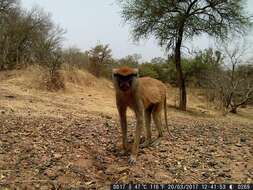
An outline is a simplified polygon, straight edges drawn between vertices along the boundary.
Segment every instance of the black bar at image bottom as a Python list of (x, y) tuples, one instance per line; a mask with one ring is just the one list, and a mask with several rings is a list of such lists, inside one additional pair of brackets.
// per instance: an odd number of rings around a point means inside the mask
[(112, 184), (111, 186), (111, 190), (253, 190), (253, 184)]

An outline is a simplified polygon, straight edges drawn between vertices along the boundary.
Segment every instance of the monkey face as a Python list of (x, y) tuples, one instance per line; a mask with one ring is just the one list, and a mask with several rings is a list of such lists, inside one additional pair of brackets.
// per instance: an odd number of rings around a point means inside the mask
[(136, 82), (135, 84), (136, 79), (138, 76), (138, 69), (134, 68), (124, 67), (120, 67), (122, 68), (117, 68), (112, 70), (114, 82), (115, 88), (116, 86), (116, 91), (120, 90), (121, 91), (125, 92), (134, 89), (132, 88), (136, 88)]
[(125, 76), (119, 75), (114, 75), (114, 77), (116, 77), (119, 89), (122, 91), (125, 91), (123, 92), (127, 91), (132, 88), (132, 86), (133, 82), (136, 77), (136, 75), (129, 75)]

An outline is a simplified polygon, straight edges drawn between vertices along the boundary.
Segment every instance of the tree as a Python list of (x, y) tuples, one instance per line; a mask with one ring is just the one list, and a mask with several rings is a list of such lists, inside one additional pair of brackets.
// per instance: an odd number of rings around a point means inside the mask
[(158, 79), (157, 78), (159, 77), (158, 74), (154, 68), (152, 64), (148, 63), (144, 63), (140, 65), (139, 69), (140, 77), (144, 76), (148, 76), (150, 77)]
[(34, 8), (28, 11), (23, 9), (20, 5), (17, 0), (0, 0), (0, 71), (8, 69), (14, 69), (21, 66), (26, 66), (33, 63), (43, 63), (51, 65), (45, 62), (46, 59), (49, 58), (49, 54), (54, 54), (53, 59), (55, 59), (55, 55), (52, 51), (61, 48), (62, 34), (63, 36), (64, 31), (58, 27), (55, 26), (50, 17), (49, 14), (38, 8)]
[[(17, 44), (16, 41), (17, 36), (15, 31), (17, 27), (16, 27), (20, 21), (19, 16), (20, 18), (21, 12), (18, 7), (20, 6), (16, 0), (0, 0), (0, 71), (6, 69), (8, 69), (8, 67), (12, 67), (13, 63), (9, 63), (12, 61), (13, 62), (10, 58), (10, 56), (13, 60), (14, 56), (13, 55), (17, 53), (16, 52), (12, 47)], [(17, 56), (15, 55), (15, 59)]]
[[(253, 102), (253, 69), (251, 60), (252, 60), (250, 45), (249, 41), (234, 38), (231, 43), (226, 43), (218, 44), (219, 50), (216, 57), (212, 56), (206, 56), (203, 53), (197, 56), (199, 59), (208, 60), (204, 57), (208, 57), (211, 66), (204, 73), (201, 78), (201, 86), (206, 89), (206, 94), (210, 101), (218, 103), (219, 107), (223, 109), (225, 113), (228, 111), (232, 113), (237, 113), (237, 109), (240, 107), (245, 106)], [(216, 60), (220, 60), (219, 64), (216, 63)]]
[[(253, 91), (252, 68), (252, 64), (242, 64), (248, 61), (244, 60), (247, 54), (250, 47), (249, 41), (238, 39), (240, 40), (235, 40), (233, 44), (223, 44), (218, 47), (222, 47), (223, 53), (226, 57), (226, 74), (227, 86), (225, 86), (226, 90), (225, 96), (224, 101), (225, 99), (225, 107), (228, 108), (231, 113), (237, 113), (237, 109), (241, 106), (246, 105), (253, 100)], [(250, 61), (253, 58), (249, 58)]]
[(11, 10), (15, 9), (15, 7), (17, 7), (19, 3), (17, 0), (0, 0), (0, 13), (2, 14), (7, 13)]
[(67, 65), (69, 69), (70, 68), (76, 67), (81, 69), (82, 68), (86, 68), (87, 70), (89, 61), (88, 53), (87, 51), (85, 52), (81, 52), (81, 50), (75, 47), (71, 47), (66, 49), (63, 52), (64, 59), (64, 63), (66, 63), (66, 67)]
[(62, 44), (62, 35), (64, 34), (64, 30), (58, 27), (51, 29), (45, 36), (41, 36), (41, 38), (37, 39), (36, 47), (35, 52), (35, 57), (39, 64), (40, 64), (48, 69), (50, 76), (50, 78), (54, 78), (53, 77), (60, 68), (60, 67), (63, 62), (63, 56), (61, 46), (62, 48), (61, 42)]
[(109, 48), (109, 44), (105, 45), (99, 44), (100, 45), (96, 45), (95, 47), (88, 51), (89, 59), (91, 63), (90, 67), (91, 71), (95, 76), (100, 77), (102, 68), (105, 64), (107, 64), (110, 59), (112, 58), (112, 53), (111, 55), (112, 50)]
[(150, 63), (151, 61), (153, 68), (156, 72), (158, 76), (157, 79), (163, 81), (163, 82), (167, 82), (174, 83), (170, 80), (171, 78), (171, 69), (169, 64), (168, 63), (169, 61), (163, 58), (159, 57), (156, 57), (152, 59), (151, 59)]
[(181, 49), (183, 42), (205, 33), (211, 36), (217, 37), (222, 39), (226, 39), (230, 31), (238, 33), (244, 32), (251, 24), (250, 17), (244, 10), (243, 4), (246, 2), (242, 0), (177, 0), (119, 0), (122, 10), (122, 17), (126, 23), (130, 23), (133, 29), (132, 32), (135, 40), (145, 39), (152, 35), (159, 41), (159, 45), (164, 46), (170, 51), (172, 47), (177, 74), (180, 97), (180, 103), (179, 108), (182, 110), (186, 110), (187, 97), (186, 94), (185, 77), (182, 71), (181, 62)]
[(211, 72), (219, 72), (222, 68), (224, 57), (221, 53), (220, 51), (212, 49), (213, 48), (209, 48), (207, 49), (201, 50), (193, 54), (194, 56), (193, 58), (183, 59), (182, 62), (182, 67), (185, 78), (187, 83), (190, 83), (195, 85), (199, 87), (205, 87), (207, 82), (210, 82), (206, 78), (207, 75)]
[(138, 67), (141, 57), (142, 58), (140, 54), (131, 54), (133, 55), (128, 55), (125, 57), (118, 60), (118, 63), (122, 66)]

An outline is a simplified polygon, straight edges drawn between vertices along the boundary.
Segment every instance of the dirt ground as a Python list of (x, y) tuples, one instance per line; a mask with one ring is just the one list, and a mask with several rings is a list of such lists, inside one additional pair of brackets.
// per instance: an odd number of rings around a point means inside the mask
[[(120, 150), (120, 129), (118, 125), (117, 112), (115, 105), (112, 85), (108, 82), (95, 80), (89, 85), (85, 84), (84, 86), (69, 84), (66, 91), (52, 93), (31, 88), (24, 78), (10, 75), (6, 77), (0, 77), (0, 189), (70, 189), (74, 188), (87, 189), (109, 189), (111, 183), (242, 183), (253, 183), (253, 108), (242, 109), (237, 116), (231, 115), (223, 116), (207, 109), (202, 101), (192, 100), (198, 106), (191, 106), (188, 112), (183, 113), (173, 108), (174, 100), (169, 100), (168, 122), (175, 139), (168, 138), (167, 132), (159, 146), (142, 149), (140, 151), (137, 164), (133, 166), (128, 165), (128, 157), (119, 154)], [(131, 141), (135, 123), (131, 113), (129, 113), (129, 140)], [(153, 130), (153, 139), (158, 134)]]

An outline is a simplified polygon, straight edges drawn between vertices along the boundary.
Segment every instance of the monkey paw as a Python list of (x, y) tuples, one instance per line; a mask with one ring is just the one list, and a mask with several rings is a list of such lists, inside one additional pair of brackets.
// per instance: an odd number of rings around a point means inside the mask
[(136, 156), (131, 155), (128, 161), (128, 162), (130, 165), (134, 165), (136, 162), (137, 161)]

